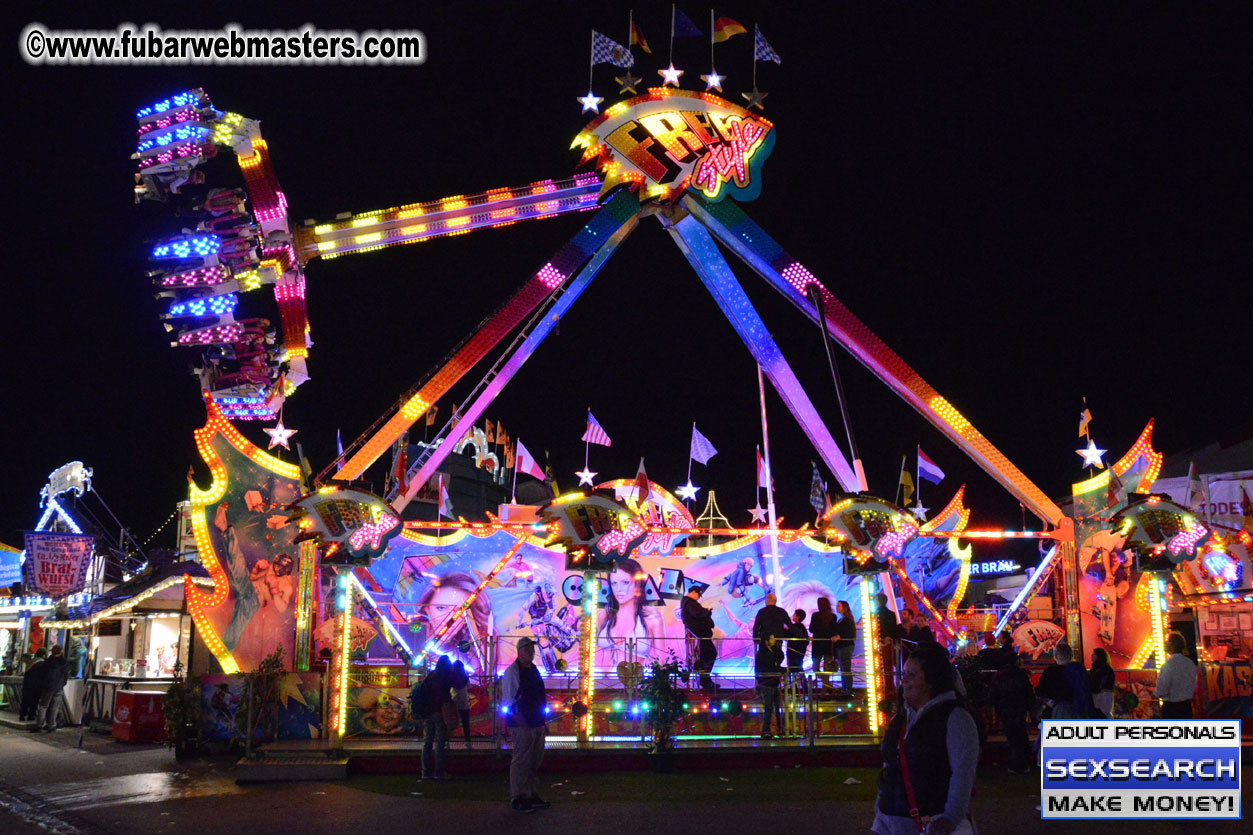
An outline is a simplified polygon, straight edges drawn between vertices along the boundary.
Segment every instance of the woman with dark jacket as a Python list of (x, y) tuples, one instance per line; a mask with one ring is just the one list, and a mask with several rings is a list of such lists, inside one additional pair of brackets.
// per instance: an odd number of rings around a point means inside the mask
[(969, 805), (979, 753), (978, 731), (974, 719), (959, 700), (953, 688), (954, 669), (945, 650), (937, 644), (919, 645), (904, 666), (901, 685), (905, 708), (889, 723), (881, 748), (884, 764), (880, 774), (873, 831), (878, 835), (944, 835), (973, 832), (969, 817)]
[(837, 605), (838, 620), (836, 624), (835, 657), (841, 673), (841, 688), (844, 692), (852, 694), (852, 657), (855, 644), (857, 627), (849, 604), (845, 601), (840, 601)]
[(819, 686), (824, 687), (829, 683), (830, 673), (834, 666), (834, 639), (836, 635), (836, 617), (828, 597), (818, 597), (817, 602), (817, 611), (810, 620), (811, 654), (813, 662), (813, 670), (818, 675)]

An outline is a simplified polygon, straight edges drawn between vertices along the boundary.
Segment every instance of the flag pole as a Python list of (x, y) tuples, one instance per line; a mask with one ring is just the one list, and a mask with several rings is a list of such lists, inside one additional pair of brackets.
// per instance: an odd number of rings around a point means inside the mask
[(756, 49), (756, 45), (759, 34), (759, 25), (755, 23), (753, 50), (752, 73), (753, 91), (756, 92), (756, 70), (757, 64)]
[(630, 51), (632, 43), (632, 38), (634, 33), (633, 16), (633, 8), (629, 12), (629, 24), (627, 42), (628, 53)]
[(780, 575), (779, 557), (777, 547), (777, 529), (775, 505), (773, 499), (773, 472), (771, 466), (768, 435), (768, 426), (765, 403), (763, 371), (758, 364), (757, 372), (763, 443), (763, 460), (767, 475), (767, 509), (769, 524), (771, 530), (770, 541), (772, 569), (771, 588), (777, 595), (780, 584)]
[(511, 494), (511, 503), (516, 505), (516, 491), (517, 469), (517, 454), (516, 439), (515, 442), (515, 460), (513, 470), (513, 474)]
[(672, 11), (670, 32), (669, 61), (670, 66), (673, 66), (673, 46), (675, 22), (675, 12), (676, 4), (672, 3)]
[[(692, 446), (691, 441), (694, 437), (694, 433), (693, 437), (689, 442), (689, 458), (687, 472), (687, 483), (690, 483), (690, 478), (692, 462), (691, 449)], [(695, 432), (696, 425), (694, 421), (692, 426), (693, 430), (693, 433)]]
[(896, 489), (896, 493), (894, 499), (894, 503), (899, 507), (901, 490), (902, 485), (900, 475), (904, 474), (907, 461), (907, 455), (903, 456)]
[(915, 492), (915, 507), (922, 507), (921, 494), (920, 461), (920, 446), (916, 445), (916, 461), (915, 482), (914, 486)]
[(714, 51), (715, 47), (714, 34), (714, 10), (711, 6), (710, 13), (710, 39), (711, 61), (711, 73), (716, 73)]
[[(585, 442), (585, 471), (588, 469), (590, 441), (588, 438), (588, 432), (585, 430), (584, 438)], [(590, 412), (590, 407), (588, 407), (588, 423), (590, 424), (591, 413)]]

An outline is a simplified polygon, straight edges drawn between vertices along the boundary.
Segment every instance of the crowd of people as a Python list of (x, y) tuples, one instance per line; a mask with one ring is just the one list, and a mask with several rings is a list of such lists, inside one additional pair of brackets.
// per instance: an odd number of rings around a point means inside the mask
[(34, 722), (31, 732), (52, 732), (56, 730), (63, 698), (63, 692), (70, 674), (69, 662), (61, 645), (55, 645), (50, 650), (41, 646), (33, 655), (23, 674), (19, 718), (23, 721)]

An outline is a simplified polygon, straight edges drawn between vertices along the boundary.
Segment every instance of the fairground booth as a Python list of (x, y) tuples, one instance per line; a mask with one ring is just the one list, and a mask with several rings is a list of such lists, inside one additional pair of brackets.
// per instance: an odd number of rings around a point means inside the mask
[[(191, 660), (200, 677), (206, 738), (236, 738), (251, 685), (242, 676), (264, 666), (280, 678), (267, 708), (272, 736), (320, 740), (332, 747), (418, 732), (407, 703), (410, 688), (442, 654), (461, 662), (469, 673), (473, 735), (485, 745), (507, 736), (497, 685), (521, 637), (534, 638), (549, 691), (553, 744), (646, 746), (671, 733), (685, 745), (759, 743), (760, 707), (754, 686), (754, 622), (768, 592), (788, 611), (844, 603), (857, 628), (850, 671), (819, 676), (809, 663), (784, 679), (783, 735), (795, 744), (876, 741), (896, 703), (901, 644), (888, 631), (907, 609), (956, 655), (975, 650), (984, 633), (1007, 634), (1042, 663), (1063, 637), (1084, 655), (1103, 646), (1120, 672), (1116, 715), (1144, 715), (1155, 709), (1151, 690), (1173, 613), (1197, 596), (1202, 648), (1219, 664), (1249, 652), (1238, 590), (1247, 586), (1248, 530), (1223, 528), (1157, 488), (1163, 458), (1152, 446), (1152, 421), (1127, 453), (1107, 463), (1088, 434), (1087, 474), (1060, 505), (1040, 489), (741, 207), (756, 197), (777, 133), (755, 88), (744, 108), (715, 93), (682, 90), (673, 72), (662, 86), (639, 90), (624, 81), (622, 100), (602, 110), (592, 93), (582, 101), (591, 121), (572, 140), (583, 174), (295, 225), (257, 121), (216, 107), (202, 89), (185, 91), (138, 111), (138, 199), (179, 207), (178, 187), (204, 171), (220, 179), (188, 205), (203, 220), (194, 232), (173, 233), (150, 250), (153, 274), (177, 348), (193, 351), (207, 418), (194, 437), (208, 474), (189, 487), (189, 529), (206, 576), (182, 576), (187, 612), (209, 653)], [(639, 223), (660, 222), (758, 367), (761, 417), (757, 505), (742, 525), (727, 522), (710, 493), (697, 515), (691, 472), (718, 451), (693, 425), (688, 483), (672, 492), (639, 471), (599, 480), (588, 455), (611, 438), (589, 410), (579, 490), (553, 495), (543, 466), (486, 411)], [(578, 232), (542, 265), (510, 266), (523, 283), (474, 331), (316, 475), (291, 448), (281, 406), (309, 379), (305, 264), (535, 220), (586, 211)], [(945, 487), (939, 512), (874, 496), (857, 456), (846, 456), (727, 262), (727, 253), (789, 301), (821, 340), (840, 397), (833, 347), (840, 346), (1018, 500), (1031, 518), (1015, 530), (973, 524), (961, 488)], [(814, 522), (784, 529), (775, 515), (765, 394), (767, 381), (807, 437), (833, 489), (814, 465)], [(100, 638), (104, 657), (152, 661), (151, 649), (187, 627), (154, 593), (140, 609), (101, 608), (123, 633)], [(701, 689), (693, 669), (702, 650), (681, 616), (682, 599), (694, 588), (713, 620), (715, 690)], [(919, 449), (915, 475), (941, 485), (944, 472)], [(269, 440), (265, 450), (248, 438), (259, 420)], [(677, 716), (660, 707), (677, 691)]]

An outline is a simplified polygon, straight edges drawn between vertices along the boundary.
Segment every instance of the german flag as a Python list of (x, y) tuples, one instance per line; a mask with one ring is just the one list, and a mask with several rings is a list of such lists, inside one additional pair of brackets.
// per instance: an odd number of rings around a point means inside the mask
[(727, 17), (723, 17), (715, 20), (713, 27), (712, 39), (714, 43), (718, 43), (723, 42), (736, 35), (742, 34), (746, 34), (746, 30), (744, 26), (733, 19)]
[(632, 46), (639, 45), (642, 50), (646, 53), (651, 54), (651, 50), (647, 42), (637, 24), (632, 21), (630, 38), (628, 46)]

